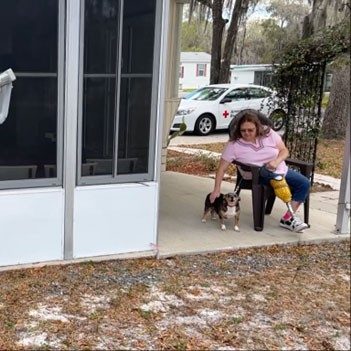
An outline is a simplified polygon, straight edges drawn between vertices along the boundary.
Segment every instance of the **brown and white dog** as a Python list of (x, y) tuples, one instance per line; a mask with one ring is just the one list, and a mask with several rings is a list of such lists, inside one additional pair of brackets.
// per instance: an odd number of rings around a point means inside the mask
[(202, 218), (202, 222), (206, 222), (206, 217), (207, 219), (209, 213), (211, 213), (213, 219), (216, 219), (215, 214), (217, 214), (220, 221), (220, 227), (222, 231), (226, 230), (226, 227), (224, 223), (224, 219), (230, 218), (234, 218), (234, 230), (239, 231), (240, 202), (240, 198), (238, 194), (234, 193), (230, 193), (226, 194), (221, 194), (212, 204), (210, 201), (210, 194), (207, 195), (205, 202), (204, 213)]

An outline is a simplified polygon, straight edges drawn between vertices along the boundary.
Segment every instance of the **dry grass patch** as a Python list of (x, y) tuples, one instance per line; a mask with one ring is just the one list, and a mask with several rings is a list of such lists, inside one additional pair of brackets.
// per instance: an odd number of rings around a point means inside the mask
[[(168, 150), (166, 170), (171, 171), (202, 176), (206, 177), (215, 173), (218, 165), (218, 160), (214, 157), (203, 155), (191, 155), (178, 152), (172, 150)], [(341, 178), (344, 152), (344, 141), (334, 140), (321, 140), (318, 146), (316, 164), (316, 173)], [(209, 151), (218, 153), (222, 153), (225, 143), (212, 143), (214, 144), (182, 145), (180, 146), (183, 147)], [(331, 186), (315, 183), (314, 184), (311, 191), (313, 192), (328, 191), (332, 190)], [(235, 167), (231, 164), (227, 173), (229, 177), (235, 176), (236, 172)], [(231, 181), (231, 177), (225, 180)]]
[(282, 247), (255, 248), (215, 254), (195, 255), (160, 260), (150, 259), (122, 260), (0, 272), (0, 350), (40, 350), (55, 349), (59, 350), (110, 349), (126, 350), (130, 349), (211, 350), (254, 349), (285, 350), (350, 350), (350, 241), (342, 241), (317, 245)]
[[(210, 156), (202, 155), (192, 155), (179, 152), (171, 150), (168, 150), (167, 155), (167, 170), (176, 172), (196, 175), (203, 176), (207, 176), (211, 173), (215, 173), (217, 169), (218, 165), (218, 159)], [(229, 175), (235, 175), (236, 171), (234, 165), (230, 165), (228, 172)]]
[[(316, 163), (316, 168), (315, 172), (321, 174), (331, 176), (337, 178), (341, 178), (342, 168), (343, 164), (345, 141), (343, 140), (329, 140), (321, 139), (318, 144), (317, 148)], [(211, 144), (185, 145), (181, 145), (181, 147), (200, 149), (206, 150), (219, 153), (222, 153), (224, 147), (226, 143), (215, 143)]]
[(322, 139), (319, 143), (317, 149), (316, 168), (316, 172), (324, 175), (328, 175), (337, 178), (341, 178), (343, 163), (344, 156), (345, 140), (324, 140)]

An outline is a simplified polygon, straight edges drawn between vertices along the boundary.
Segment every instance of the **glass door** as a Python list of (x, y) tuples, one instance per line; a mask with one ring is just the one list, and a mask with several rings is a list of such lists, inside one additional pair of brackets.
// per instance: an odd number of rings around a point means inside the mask
[(10, 68), (14, 71), (17, 78), (13, 85), (12, 95), (9, 114), (5, 122), (0, 125), (0, 188), (14, 188), (57, 185), (62, 185), (62, 122), (63, 88), (64, 32), (64, 0), (2, 0), (0, 15), (0, 72)]
[(107, 0), (101, 1), (85, 0), (83, 4), (84, 23), (83, 25), (84, 41), (82, 64), (80, 136), (80, 146), (78, 176), (78, 184), (96, 184), (152, 180), (153, 174), (154, 149), (156, 121), (156, 90), (154, 86), (155, 69), (155, 43), (156, 15), (158, 0), (130, 0), (126, 1), (116, 0)]

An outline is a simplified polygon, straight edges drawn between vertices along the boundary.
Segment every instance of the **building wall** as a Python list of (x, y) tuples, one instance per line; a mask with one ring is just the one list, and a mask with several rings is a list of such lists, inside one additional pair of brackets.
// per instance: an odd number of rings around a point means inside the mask
[(63, 260), (64, 228), (64, 192), (62, 188), (54, 188), (46, 189), (37, 189), (8, 190), (0, 192), (0, 217), (1, 221), (0, 240), (0, 266), (31, 263), (54, 260)]
[(231, 65), (230, 69), (231, 71), (231, 77), (230, 82), (233, 84), (251, 84), (266, 85), (261, 83), (267, 81), (267, 79), (263, 77), (257, 77), (257, 81), (255, 81), (255, 72), (262, 75), (268, 75), (271, 70), (272, 66), (268, 64), (259, 64), (255, 65)]
[[(57, 146), (56, 164), (50, 166), (51, 175), (37, 174), (30, 179), (11, 178), (8, 173), (3, 177), (6, 161), (0, 149), (0, 219), (2, 224), (0, 232), (0, 266), (61, 260), (127, 253), (145, 252), (154, 255), (157, 241), (157, 226), (161, 153), (164, 137), (164, 111), (171, 115), (175, 109), (178, 101), (170, 86), (177, 87), (175, 78), (179, 72), (170, 74), (171, 85), (167, 86), (163, 75), (166, 71), (165, 65), (169, 64), (166, 58), (172, 45), (168, 43), (168, 30), (172, 31), (179, 21), (179, 6), (172, 6), (183, 1), (166, 1), (156, 0), (155, 27), (155, 46), (152, 50), (151, 70), (123, 72), (121, 88), (125, 81), (130, 79), (130, 89), (138, 94), (128, 96), (126, 111), (117, 110), (120, 117), (129, 113), (138, 115), (147, 113), (151, 116), (148, 124), (135, 126), (134, 131), (143, 130), (147, 135), (148, 151), (140, 147), (141, 138), (132, 133), (126, 137), (131, 149), (118, 149), (125, 135), (119, 133), (119, 143), (114, 152), (116, 160), (132, 160), (139, 156), (127, 155), (132, 152), (141, 153), (143, 162), (135, 167), (115, 173), (114, 179), (106, 175), (102, 161), (88, 162), (82, 152), (82, 145), (86, 143), (82, 121), (84, 117), (84, 82), (95, 79), (87, 88), (100, 87), (99, 82), (116, 73), (107, 74), (100, 72), (93, 74), (84, 72), (82, 42), (83, 0), (67, 2), (66, 7), (64, 0), (57, 0), (60, 6), (60, 39), (65, 38), (59, 44), (58, 55), (62, 55), (55, 89), (61, 92), (57, 111), (53, 109), (53, 116), (60, 115), (57, 135), (47, 133), (44, 122), (39, 129), (29, 128), (23, 130), (23, 136), (28, 137), (34, 132), (41, 133)], [(17, 77), (13, 90), (13, 97), (6, 128), (23, 116), (21, 111), (14, 113), (22, 101), (18, 99), (18, 93), (23, 84), (28, 84), (27, 75), (22, 75), (14, 70)], [(144, 94), (144, 99), (136, 99), (146, 80), (151, 81), (151, 95)], [(18, 173), (31, 170), (32, 166), (9, 166)], [(135, 50), (144, 43), (135, 36), (137, 27), (133, 33), (135, 41), (131, 47)], [(12, 11), (17, 11), (11, 0), (6, 0), (4, 4)], [(5, 69), (4, 57), (0, 48), (0, 71)], [(137, 102), (150, 99), (150, 107), (138, 106)], [(144, 64), (144, 60), (135, 57), (128, 62)], [(89, 163), (94, 163), (86, 174), (83, 166)], [(131, 1), (125, 3), (129, 11), (134, 12)], [(102, 83), (100, 91), (112, 92)], [(108, 123), (102, 135), (110, 135)], [(139, 6), (148, 6), (149, 2), (135, 2)], [(151, 16), (147, 16), (143, 24), (149, 25)], [(33, 117), (45, 121), (38, 109), (38, 115)], [(9, 33), (9, 41), (19, 38)], [(98, 105), (91, 105), (92, 109), (99, 113)], [(119, 120), (123, 132), (125, 120)], [(128, 19), (131, 23), (135, 17), (127, 14)], [(139, 118), (131, 118), (127, 122), (133, 123)], [(95, 174), (100, 164), (101, 175)], [(31, 94), (36, 95), (36, 89), (30, 89)], [(50, 79), (56, 79), (55, 75), (49, 73)], [(47, 106), (44, 98), (40, 105)], [(99, 6), (99, 3), (91, 2), (92, 6)], [(134, 84), (134, 79), (139, 79), (138, 84)], [(103, 15), (114, 15), (111, 11)], [(100, 105), (106, 100), (101, 98)], [(172, 26), (168, 26), (171, 17)], [(89, 133), (94, 133), (92, 126)], [(41, 79), (42, 73), (35, 81)], [(139, 27), (139, 21), (134, 24)]]
[[(210, 84), (210, 62), (198, 61), (194, 62), (180, 62), (179, 84), (180, 90), (189, 89), (196, 89), (204, 86)], [(198, 64), (205, 65), (205, 76), (198, 76)]]
[(156, 234), (157, 202), (158, 186), (156, 182), (151, 182), (146, 185), (131, 183), (133, 184), (126, 184), (107, 186), (78, 187), (75, 191), (74, 235), (73, 258), (78, 258), (96, 256), (109, 255), (121, 253), (147, 251), (152, 249), (156, 242)]
[(253, 84), (254, 82), (254, 71), (235, 71), (235, 70), (231, 72), (231, 83), (234, 84)]

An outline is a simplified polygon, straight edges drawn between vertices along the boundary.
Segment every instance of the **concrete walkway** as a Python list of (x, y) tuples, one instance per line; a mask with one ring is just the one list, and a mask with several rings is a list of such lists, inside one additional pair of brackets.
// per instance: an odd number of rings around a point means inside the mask
[[(349, 234), (335, 234), (337, 206), (339, 195), (339, 191), (312, 193), (310, 204), (310, 221), (311, 227), (302, 234), (298, 234), (282, 228), (278, 225), (280, 217), (286, 210), (285, 204), (277, 198), (271, 216), (266, 216), (264, 229), (261, 233), (254, 231), (253, 226), (251, 198), (251, 191), (245, 190), (241, 191), (241, 207), (240, 232), (235, 232), (228, 222), (227, 231), (220, 231), (217, 220), (210, 220), (206, 223), (202, 223), (201, 219), (205, 196), (213, 189), (213, 179), (172, 172), (163, 172), (161, 178), (160, 212), (159, 225), (158, 256), (165, 257), (180, 254), (200, 253), (279, 244), (290, 244), (318, 242), (350, 238)], [(229, 192), (233, 190), (233, 183), (223, 182), (222, 192)], [(302, 216), (302, 210), (298, 215)]]
[[(278, 223), (286, 208), (285, 204), (277, 198), (274, 206), (273, 213), (265, 218), (265, 226), (262, 232), (254, 231), (253, 226), (251, 196), (251, 191), (241, 190), (241, 229), (239, 233), (234, 231), (228, 222), (226, 232), (220, 231), (218, 222), (209, 220), (206, 224), (201, 222), (205, 196), (213, 189), (213, 179), (170, 172), (164, 172), (161, 177), (161, 190), (158, 249), (160, 257), (178, 254), (185, 254), (235, 249), (249, 247), (282, 244), (296, 244), (300, 242), (319, 242), (327, 240), (337, 240), (349, 238), (350, 234), (342, 235), (335, 233), (335, 228), (340, 186), (340, 179), (330, 177), (314, 173), (314, 182), (332, 187), (335, 191), (312, 193), (310, 204), (310, 221), (311, 227), (302, 234), (297, 234), (280, 227)], [(221, 154), (204, 150), (180, 147), (179, 145), (191, 145), (224, 142), (228, 141), (228, 133), (216, 133), (203, 137), (188, 135), (180, 136), (173, 139), (167, 149), (189, 154), (205, 154), (212, 157), (219, 158)], [(233, 183), (223, 182), (222, 192), (229, 192), (233, 190)], [(300, 209), (299, 217), (303, 217), (303, 209)]]

